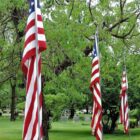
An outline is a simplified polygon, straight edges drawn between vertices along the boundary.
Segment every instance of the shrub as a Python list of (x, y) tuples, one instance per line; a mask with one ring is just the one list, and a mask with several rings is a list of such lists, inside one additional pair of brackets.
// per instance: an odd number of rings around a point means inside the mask
[(138, 126), (138, 124), (137, 119), (133, 118), (132, 117), (129, 121), (130, 125), (130, 128), (136, 128), (134, 127)]
[(84, 115), (83, 114), (79, 114), (79, 119), (82, 121), (84, 121)]
[(22, 102), (17, 104), (17, 109), (20, 110), (24, 110), (25, 104), (25, 102)]
[(66, 107), (68, 99), (65, 95), (66, 94), (59, 93), (56, 95), (49, 94), (45, 96), (45, 102), (47, 106), (47, 108), (51, 113), (52, 118), (53, 116), (53, 120), (59, 120), (61, 115), (63, 111)]
[(134, 109), (130, 111), (129, 114), (130, 118), (133, 118), (138, 119), (140, 116), (140, 109)]

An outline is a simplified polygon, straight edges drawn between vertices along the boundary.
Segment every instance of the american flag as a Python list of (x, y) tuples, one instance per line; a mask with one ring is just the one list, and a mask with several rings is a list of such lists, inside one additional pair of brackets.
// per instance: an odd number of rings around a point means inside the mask
[(121, 88), (120, 97), (121, 101), (120, 114), (120, 121), (124, 126), (124, 132), (127, 133), (128, 133), (129, 125), (128, 110), (129, 110), (128, 105), (128, 99), (127, 94), (128, 84), (126, 72), (126, 69), (123, 70), (122, 79)]
[(91, 76), (90, 89), (93, 95), (93, 110), (91, 126), (92, 130), (92, 134), (96, 136), (96, 140), (102, 140), (102, 109), (101, 96), (100, 79), (100, 73), (99, 62), (98, 45), (97, 41), (97, 37), (95, 34), (95, 43), (93, 48), (92, 57), (93, 57), (92, 64), (92, 71)]
[(24, 117), (23, 136), (22, 140), (41, 140), (43, 136), (42, 129), (42, 102), (41, 83), (41, 52), (45, 50), (46, 48), (46, 42), (41, 13), (39, 2), (40, 1), (34, 0), (30, 0), (30, 5), (29, 14), (28, 18), (25, 33), (26, 31), (25, 37), (24, 48), (22, 60), (22, 69), (27, 78), (26, 85), (26, 94), (25, 113)]

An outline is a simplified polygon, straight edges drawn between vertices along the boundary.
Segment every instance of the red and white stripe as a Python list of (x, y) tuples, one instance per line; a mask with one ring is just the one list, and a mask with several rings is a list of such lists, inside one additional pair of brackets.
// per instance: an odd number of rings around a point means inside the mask
[(121, 91), (120, 94), (121, 103), (120, 112), (120, 121), (124, 126), (124, 132), (127, 133), (128, 133), (129, 126), (129, 122), (128, 111), (129, 111), (128, 104), (128, 100), (127, 93), (128, 85), (126, 72), (124, 69), (122, 77)]
[[(35, 8), (37, 9), (29, 15), (27, 22), (25, 38), (24, 49), (22, 61), (22, 69), (27, 78), (26, 85), (26, 94), (25, 113), (24, 117), (23, 136), (23, 140), (41, 140), (43, 136), (42, 129), (42, 102), (41, 83), (41, 51), (44, 51), (46, 48), (46, 41), (44, 31), (42, 18), (40, 9), (39, 8)], [(37, 91), (39, 91), (39, 102), (38, 104), (37, 97)], [(36, 54), (36, 49), (38, 49), (38, 54)], [(37, 59), (36, 55), (38, 55), (38, 61)], [(38, 131), (39, 129), (37, 128), (40, 128), (40, 132)], [(39, 109), (38, 111), (38, 107), (39, 105)], [(38, 68), (38, 71), (37, 69), (35, 68)], [(40, 125), (40, 126), (37, 125), (41, 124)], [(39, 111), (39, 116), (38, 114)], [(40, 136), (41, 138), (38, 137)]]
[[(99, 63), (99, 59), (98, 54), (97, 56), (93, 58), (92, 63), (92, 71), (91, 78), (90, 89), (93, 95), (93, 107), (92, 122), (91, 121), (92, 134), (96, 136), (96, 140), (102, 140), (102, 110), (101, 95), (100, 80), (100, 76)], [(97, 45), (96, 46), (97, 48)]]

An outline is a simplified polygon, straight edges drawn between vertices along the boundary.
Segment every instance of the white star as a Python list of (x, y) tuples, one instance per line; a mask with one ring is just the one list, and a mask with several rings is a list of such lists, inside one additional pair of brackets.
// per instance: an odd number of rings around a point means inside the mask
[(31, 2), (31, 6), (35, 5), (34, 4), (34, 2)]

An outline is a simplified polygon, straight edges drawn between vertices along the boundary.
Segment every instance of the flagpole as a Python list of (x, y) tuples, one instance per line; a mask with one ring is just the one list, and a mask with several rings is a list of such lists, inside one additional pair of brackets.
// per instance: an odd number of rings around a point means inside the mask
[(38, 54), (39, 52), (38, 39), (37, 32), (38, 34), (37, 23), (37, 0), (34, 0), (35, 12), (35, 23), (36, 27), (35, 25), (36, 33), (35, 31), (36, 40), (35, 38), (36, 44), (35, 42), (36, 46), (36, 66), (37, 80), (37, 100), (38, 114), (38, 136), (39, 140), (41, 140), (40, 127), (41, 122), (40, 121), (40, 103), (39, 96), (40, 92), (39, 94), (39, 87), (38, 89), (39, 85), (39, 75), (38, 71), (39, 73), (38, 68), (39, 58)]
[[(123, 61), (123, 65), (125, 66), (123, 66), (125, 70), (125, 71), (127, 75), (126, 64), (126, 50), (124, 46), (124, 48)], [(129, 122), (128, 126), (129, 130), (128, 132), (129, 140), (131, 139), (130, 127), (129, 114), (129, 110), (128, 111), (128, 124)], [(128, 78), (127, 81), (127, 88), (126, 92), (127, 94), (127, 98), (128, 98)], [(129, 107), (128, 105), (128, 110), (129, 108)], [(126, 75), (126, 77), (127, 77), (127, 76)], [(127, 99), (127, 100), (128, 100), (128, 99)]]
[[(97, 45), (97, 52), (99, 59), (99, 74), (100, 72), (100, 56), (98, 42), (99, 42), (98, 31), (98, 25), (96, 30), (95, 37), (95, 41)], [(103, 140), (103, 128), (102, 121), (101, 119), (102, 131), (102, 140)], [(100, 91), (101, 89), (101, 73), (100, 75)], [(101, 96), (102, 96), (102, 95), (101, 94)], [(101, 101), (101, 103), (102, 103), (102, 102)]]
[(95, 41), (97, 45), (97, 52), (99, 59), (99, 72), (100, 70), (100, 56), (98, 43), (99, 42), (98, 39), (98, 26), (95, 34)]
[[(128, 108), (128, 132), (129, 140), (131, 140), (130, 125), (129, 116), (129, 105)], [(128, 99), (128, 79), (125, 80), (127, 80), (127, 88), (126, 92), (127, 96), (127, 101)], [(125, 65), (125, 69), (126, 75), (127, 75), (126, 64), (123, 65)], [(124, 64), (125, 62), (125, 55), (124, 57)], [(127, 78), (127, 76), (125, 77)]]
[[(128, 108), (128, 130), (129, 140), (131, 140), (130, 125), (129, 114), (129, 105)], [(127, 96), (127, 101), (128, 99), (128, 78), (127, 81), (127, 88), (126, 92)], [(127, 75), (127, 73), (126, 66), (125, 64), (125, 70)]]

